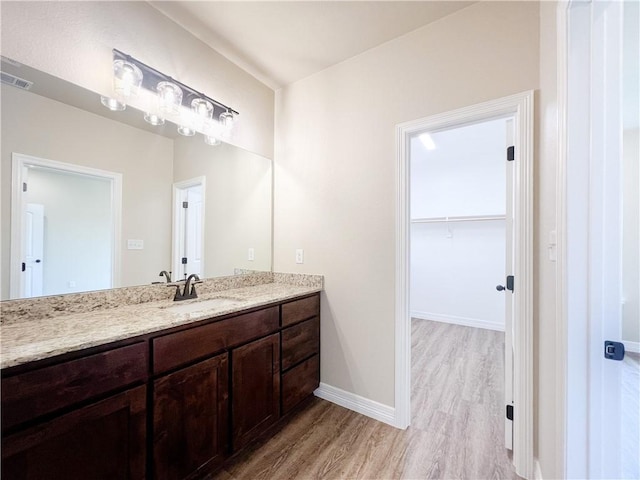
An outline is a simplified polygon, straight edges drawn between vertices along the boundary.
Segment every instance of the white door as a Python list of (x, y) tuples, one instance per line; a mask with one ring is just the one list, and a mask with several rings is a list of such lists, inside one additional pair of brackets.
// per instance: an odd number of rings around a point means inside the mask
[[(637, 140), (640, 107), (638, 99), (638, 56), (638, 8), (635, 2), (604, 2), (574, 3), (569, 8), (567, 131), (567, 273), (566, 290), (568, 338), (567, 377), (567, 443), (566, 472), (568, 478), (640, 478), (640, 413), (638, 403), (640, 377), (638, 363), (622, 357), (622, 346), (607, 346), (607, 341), (624, 343), (623, 314), (623, 275), (625, 268), (638, 269), (638, 242), (624, 254), (625, 219), (638, 222), (637, 192), (638, 188), (637, 167), (640, 157)], [(625, 45), (627, 20), (633, 20), (631, 57), (627, 57), (629, 45)], [(633, 159), (627, 164), (636, 167), (633, 180), (624, 169), (626, 155)], [(627, 132), (635, 132), (635, 147), (624, 142)], [(636, 199), (631, 206), (625, 200), (630, 192)], [(629, 85), (636, 93), (630, 96), (624, 91)], [(635, 65), (630, 68), (623, 63), (630, 59)], [(640, 322), (636, 316), (635, 330), (640, 329)], [(630, 107), (631, 117), (625, 114), (625, 107)]]
[(44, 242), (44, 206), (40, 204), (28, 203), (26, 207), (24, 223), (24, 265), (22, 281), (22, 288), (21, 297), (33, 297), (42, 296), (43, 288)]
[[(514, 240), (513, 236), (514, 228), (514, 161), (507, 160), (506, 165), (506, 192), (505, 219), (505, 288), (504, 292), (505, 296), (505, 360), (504, 364), (505, 372), (505, 406), (510, 415), (505, 412), (505, 445), (508, 450), (513, 450), (513, 409), (514, 405), (513, 384), (514, 341), (513, 331), (514, 307), (513, 296), (517, 293), (509, 288), (514, 284), (506, 279), (514, 273)], [(505, 150), (511, 155), (510, 149), (514, 147), (514, 120), (509, 118), (506, 122), (506, 143)], [(515, 149), (512, 154), (515, 155)]]
[(174, 225), (173, 244), (172, 277), (174, 281), (184, 280), (188, 275), (195, 274), (204, 277), (204, 230), (205, 182), (204, 177), (198, 178), (174, 184)]

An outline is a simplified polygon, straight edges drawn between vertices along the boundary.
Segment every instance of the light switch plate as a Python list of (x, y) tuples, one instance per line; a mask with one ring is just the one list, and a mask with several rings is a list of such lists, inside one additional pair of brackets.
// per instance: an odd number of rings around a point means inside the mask
[(304, 250), (302, 249), (296, 249), (295, 254), (295, 260), (297, 264), (303, 264), (304, 262)]
[(130, 250), (142, 250), (144, 247), (144, 241), (141, 239), (128, 239), (127, 242), (127, 248)]

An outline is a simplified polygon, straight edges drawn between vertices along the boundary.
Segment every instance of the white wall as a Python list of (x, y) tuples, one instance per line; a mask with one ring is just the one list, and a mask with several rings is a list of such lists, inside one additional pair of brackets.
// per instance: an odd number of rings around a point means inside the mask
[[(276, 111), (274, 266), (277, 271), (320, 273), (325, 274), (325, 291), (322, 297), (322, 382), (390, 406), (394, 406), (395, 202), (395, 124), (538, 87), (539, 4), (518, 2), (481, 2), (295, 83), (277, 92)], [(295, 264), (295, 248), (305, 248), (305, 265)]]
[(412, 222), (410, 236), (410, 309), (412, 317), (441, 321), (497, 330), (504, 330), (505, 316), (505, 296), (495, 290), (496, 285), (505, 283), (505, 243), (506, 227), (505, 220), (451, 222), (443, 223), (418, 223), (417, 219), (465, 216), (505, 215), (506, 199), (506, 119), (501, 119), (430, 134), (436, 149), (428, 150), (418, 136), (411, 139), (410, 160), (410, 204)]
[(1, 1), (0, 5), (1, 23), (1, 49), (3, 55), (101, 94), (109, 94), (112, 89), (112, 49), (117, 48), (228, 105), (240, 112), (239, 120), (230, 139), (231, 143), (271, 158), (273, 154), (274, 92), (269, 88), (186, 31), (145, 2), (133, 1), (106, 1), (86, 2), (66, 1), (46, 2)]
[(109, 182), (98, 178), (56, 172), (52, 170), (30, 169), (28, 179), (27, 202), (44, 205), (43, 295), (49, 295), (79, 292), (112, 288), (112, 261), (111, 188)]

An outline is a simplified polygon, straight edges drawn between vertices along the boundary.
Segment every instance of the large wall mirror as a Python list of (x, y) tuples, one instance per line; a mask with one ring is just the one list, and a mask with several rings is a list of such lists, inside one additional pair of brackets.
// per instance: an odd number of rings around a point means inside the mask
[[(1, 212), (0, 300), (71, 293), (165, 281), (160, 271), (171, 271), (173, 280), (183, 279), (185, 274), (199, 273), (201, 277), (233, 276), (235, 269), (271, 270), (272, 160), (228, 144), (208, 146), (201, 136), (183, 137), (177, 134), (175, 125), (152, 126), (143, 121), (141, 112), (129, 107), (124, 112), (112, 112), (101, 106), (99, 95), (45, 73), (2, 58), (3, 82), (1, 88)], [(32, 83), (28, 90), (5, 82), (5, 73)]]

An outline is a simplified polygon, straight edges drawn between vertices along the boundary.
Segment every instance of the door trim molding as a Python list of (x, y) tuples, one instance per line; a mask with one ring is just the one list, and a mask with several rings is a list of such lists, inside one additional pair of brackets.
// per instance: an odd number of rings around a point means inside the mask
[(409, 234), (410, 230), (409, 201), (409, 143), (412, 135), (428, 130), (435, 131), (503, 117), (512, 116), (515, 121), (515, 140), (516, 150), (514, 195), (515, 199), (514, 218), (514, 264), (515, 288), (520, 294), (514, 298), (514, 402), (516, 409), (514, 420), (514, 455), (513, 460), (517, 473), (524, 478), (532, 478), (534, 473), (533, 438), (533, 169), (534, 147), (534, 91), (528, 91), (518, 94), (396, 125), (396, 253), (395, 294), (396, 298), (395, 317), (395, 426), (404, 429), (410, 425), (410, 406), (411, 338), (409, 303)]
[(21, 268), (21, 261), (23, 257), (22, 240), (24, 225), (22, 213), (26, 203), (22, 194), (23, 170), (27, 164), (79, 175), (84, 175), (105, 178), (111, 182), (112, 236), (112, 288), (119, 287), (121, 282), (121, 228), (122, 206), (122, 174), (94, 168), (51, 160), (13, 152), (12, 157), (11, 212), (10, 275), (10, 299), (20, 298), (20, 282), (15, 280), (20, 278)]

